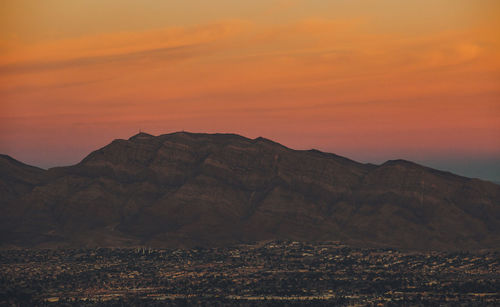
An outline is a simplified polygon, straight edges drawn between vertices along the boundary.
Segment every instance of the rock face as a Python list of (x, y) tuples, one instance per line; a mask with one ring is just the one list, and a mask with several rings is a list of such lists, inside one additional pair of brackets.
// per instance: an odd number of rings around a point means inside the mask
[(466, 178), (432, 169), (402, 160), (389, 161), (381, 165), (362, 164), (336, 155), (317, 151), (297, 151), (263, 138), (249, 139), (234, 134), (197, 134), (180, 132), (158, 136), (141, 133), (126, 140), (117, 140), (89, 155), (77, 165), (43, 170), (25, 165), (6, 156), (0, 156), (1, 245), (5, 247), (19, 246), (44, 247), (71, 246), (132, 246), (143, 245), (169, 247), (205, 246), (271, 239), (320, 240), (339, 240), (356, 245), (393, 247), (411, 249), (470, 249), (497, 248), (500, 244), (500, 186), (489, 182)]

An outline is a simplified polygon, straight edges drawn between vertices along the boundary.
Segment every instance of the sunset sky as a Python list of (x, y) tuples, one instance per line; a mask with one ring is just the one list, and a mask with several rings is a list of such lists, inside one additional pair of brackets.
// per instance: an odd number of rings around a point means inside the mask
[(401, 158), (464, 175), (500, 181), (500, 1), (496, 0), (322, 0), (243, 1), (225, 0), (142, 1), (122, 0), (47, 0), (43, 1), (5, 0), (0, 2), (0, 151), (26, 163), (46, 168), (77, 163), (90, 152), (118, 138), (127, 138), (141, 130), (155, 135), (182, 130), (194, 132), (231, 132), (253, 138), (263, 136), (295, 149), (315, 148), (345, 156), (363, 162), (381, 163), (389, 159)]

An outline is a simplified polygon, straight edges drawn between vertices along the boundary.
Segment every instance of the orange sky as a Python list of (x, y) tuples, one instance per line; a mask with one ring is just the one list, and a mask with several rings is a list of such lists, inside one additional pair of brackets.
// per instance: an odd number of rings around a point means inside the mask
[(500, 0), (421, 0), (251, 1), (215, 0), (157, 1), (153, 0), (83, 1), (48, 0), (43, 1), (5, 0), (0, 3), (0, 151), (26, 162), (44, 167), (76, 163), (91, 151), (117, 138), (127, 138), (139, 130), (159, 134), (182, 130), (197, 132), (234, 132), (250, 137), (265, 136), (293, 148), (318, 148), (363, 161), (378, 162), (396, 157), (431, 163), (449, 157), (470, 161), (492, 160), (500, 174)]

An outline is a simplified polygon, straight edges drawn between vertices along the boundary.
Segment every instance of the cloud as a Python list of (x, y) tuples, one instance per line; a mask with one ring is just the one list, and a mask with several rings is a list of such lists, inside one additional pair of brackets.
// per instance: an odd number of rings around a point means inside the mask
[(161, 48), (137, 51), (126, 53), (120, 53), (113, 55), (100, 55), (83, 57), (63, 60), (41, 61), (36, 62), (18, 63), (2, 66), (0, 66), (0, 74), (27, 73), (46, 70), (61, 69), (72, 67), (85, 66), (114, 63), (119, 62), (143, 60), (155, 61), (156, 60), (176, 60), (186, 58), (202, 52), (206, 52), (201, 45), (191, 45)]
[(22, 73), (36, 71), (65, 68), (71, 66), (83, 66), (120, 61), (144, 59), (180, 59), (191, 56), (197, 51), (201, 51), (202, 47), (233, 36), (242, 31), (248, 24), (244, 21), (232, 20), (212, 24), (186, 27), (175, 27), (137, 32), (126, 32), (112, 33), (45, 42), (33, 45), (12, 44), (8, 47), (4, 47), (4, 51), (0, 55), (0, 74)]
[(97, 78), (92, 80), (80, 81), (76, 81), (72, 82), (72, 81), (59, 82), (46, 85), (35, 84), (29, 85), (30, 84), (20, 85), (6, 89), (0, 89), (0, 95), (4, 95), (13, 94), (20, 92), (25, 93), (34, 92), (42, 90), (53, 89), (60, 89), (81, 86), (85, 86), (93, 84), (100, 82), (107, 81), (111, 80), (111, 78)]

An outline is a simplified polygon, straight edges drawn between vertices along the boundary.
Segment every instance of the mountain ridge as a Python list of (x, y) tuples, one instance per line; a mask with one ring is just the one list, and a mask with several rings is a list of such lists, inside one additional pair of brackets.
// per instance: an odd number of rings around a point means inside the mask
[(142, 132), (127, 139), (117, 139), (105, 146), (92, 152), (75, 165), (42, 170), (25, 167), (15, 176), (28, 178), (30, 183), (17, 186), (9, 167), (3, 166), (0, 184), (2, 197), (1, 208), (2, 235), (0, 245), (36, 247), (79, 246), (135, 246), (142, 245), (184, 247), (196, 245), (219, 245), (269, 239), (340, 240), (353, 244), (414, 249), (462, 249), (495, 248), (500, 241), (500, 186), (477, 179), (472, 179), (433, 169), (405, 160), (390, 160), (380, 165), (364, 164), (337, 155), (316, 150), (294, 150), (262, 137), (251, 139), (235, 134), (206, 134), (178, 132), (155, 136)]

